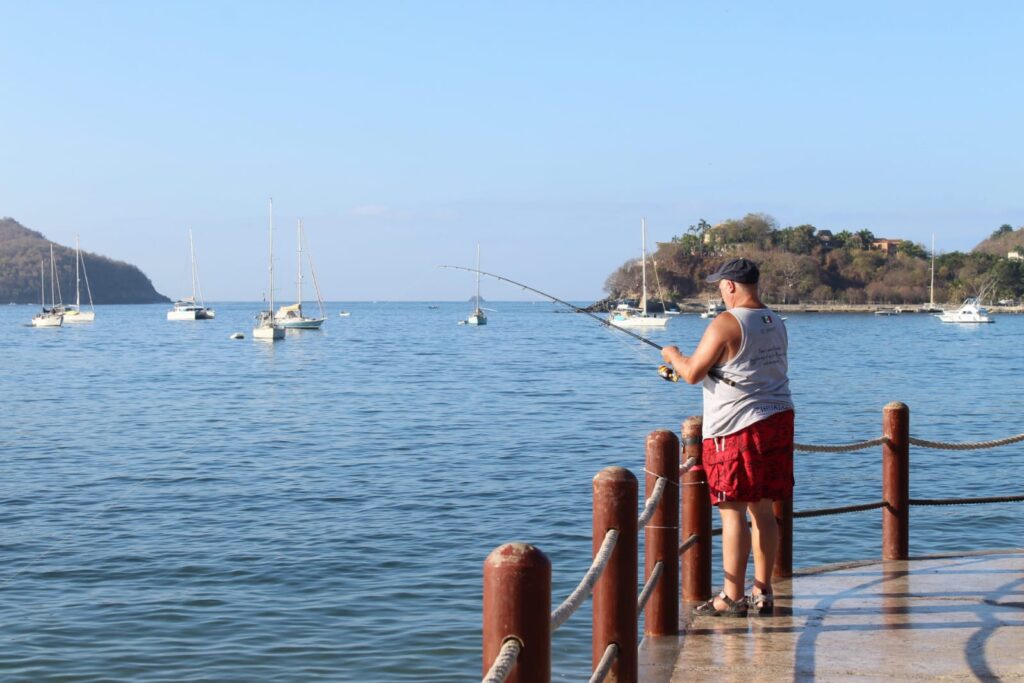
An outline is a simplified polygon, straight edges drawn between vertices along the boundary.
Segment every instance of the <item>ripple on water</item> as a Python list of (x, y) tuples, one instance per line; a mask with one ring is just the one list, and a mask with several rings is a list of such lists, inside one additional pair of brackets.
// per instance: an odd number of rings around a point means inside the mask
[[(551, 316), (549, 305), (503, 304), (485, 329), (458, 327), (465, 305), (343, 304), (353, 317), (329, 322), (322, 334), (293, 335), (275, 346), (227, 341), (225, 330), (245, 329), (255, 306), (226, 304), (212, 325), (167, 325), (161, 307), (102, 307), (95, 325), (48, 334), (18, 326), (21, 307), (0, 308), (5, 366), (0, 387), (6, 394), (0, 510), (4, 567), (0, 571), (0, 678), (13, 680), (234, 681), (434, 681), (471, 680), (480, 674), (481, 563), (493, 547), (508, 540), (528, 540), (552, 558), (554, 603), (564, 600), (590, 564), (590, 480), (600, 468), (619, 464), (641, 473), (645, 433), (700, 412), (700, 391), (656, 379), (657, 354), (573, 315)], [(914, 434), (942, 440), (988, 439), (1021, 431), (1020, 340), (1024, 318), (1002, 316), (998, 324), (970, 332), (922, 317), (792, 316), (789, 321), (799, 442), (840, 443), (876, 437), (881, 429), (880, 406), (896, 398), (911, 405)], [(1020, 545), (1019, 504), (913, 510), (911, 549), (914, 554)], [(911, 492), (916, 497), (998, 495), (1004, 491), (1007, 458), (1020, 456), (1021, 446), (965, 454), (914, 450)], [(853, 454), (798, 455), (796, 510), (880, 498), (879, 452), (871, 449)], [(794, 555), (799, 567), (879, 555), (878, 510), (797, 522)], [(577, 680), (589, 672), (589, 605), (555, 634), (555, 677)], [(693, 346), (706, 324), (684, 315), (658, 339)]]

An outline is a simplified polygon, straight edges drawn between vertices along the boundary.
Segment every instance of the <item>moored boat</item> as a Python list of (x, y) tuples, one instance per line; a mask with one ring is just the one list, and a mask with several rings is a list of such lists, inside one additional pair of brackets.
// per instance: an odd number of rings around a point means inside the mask
[(215, 318), (215, 310), (206, 307), (203, 299), (196, 261), (192, 231), (189, 229), (189, 241), (191, 268), (192, 296), (180, 300), (174, 303), (172, 310), (167, 312), (167, 320), (174, 321), (206, 320)]

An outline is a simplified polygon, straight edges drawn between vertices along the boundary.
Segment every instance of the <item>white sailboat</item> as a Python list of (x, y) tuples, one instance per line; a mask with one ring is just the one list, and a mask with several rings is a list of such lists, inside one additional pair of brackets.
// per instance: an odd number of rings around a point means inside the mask
[(215, 310), (206, 307), (199, 282), (192, 231), (190, 227), (189, 231), (189, 244), (191, 264), (192, 296), (175, 302), (171, 311), (167, 311), (167, 321), (185, 321), (215, 319)]
[(276, 322), (281, 326), (287, 329), (319, 329), (326, 319), (322, 300), (311, 255), (307, 249), (307, 255), (317, 298), (320, 313), (319, 317), (311, 317), (303, 315), (302, 304), (302, 284), (303, 278), (302, 249), (304, 236), (302, 229), (302, 222), (299, 218), (297, 229), (298, 247), (298, 263), (297, 292), (296, 303), (280, 307), (275, 315)]
[(50, 249), (51, 273), (51, 308), (47, 309), (45, 303), (44, 262), (41, 260), (41, 312), (34, 316), (31, 323), (33, 327), (58, 327), (62, 326), (63, 320), (63, 315), (57, 307), (55, 298), (54, 281), (55, 266), (54, 265), (52, 243)]
[(609, 317), (610, 323), (619, 327), (628, 328), (662, 328), (666, 326), (670, 318), (664, 315), (652, 314), (647, 312), (646, 239), (646, 228), (645, 219), (642, 219), (641, 225), (642, 229), (642, 291), (638, 309), (614, 310)]
[(476, 303), (474, 312), (463, 322), (469, 325), (487, 325), (487, 317), (480, 305), (480, 246), (478, 242), (477, 246), (476, 289)]
[[(60, 307), (65, 323), (78, 323), (93, 322), (96, 318), (85, 264), (80, 251), (79, 238), (76, 233), (76, 294), (75, 303)], [(80, 288), (82, 277), (84, 275), (90, 311), (82, 311), (81, 306)]]
[(284, 329), (274, 319), (274, 293), (273, 270), (273, 229), (272, 200), (270, 200), (269, 207), (269, 309), (258, 312), (256, 324), (252, 331), (253, 339), (260, 340), (275, 341), (284, 339), (285, 334)]

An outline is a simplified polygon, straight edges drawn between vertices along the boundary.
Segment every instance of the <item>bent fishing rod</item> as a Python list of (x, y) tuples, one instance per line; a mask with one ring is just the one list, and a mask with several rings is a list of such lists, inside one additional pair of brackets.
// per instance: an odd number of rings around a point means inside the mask
[[(587, 310), (532, 287), (500, 275), (472, 268), (450, 265), (440, 265), (441, 268), (461, 270), (487, 276), (519, 287), (532, 292), (571, 309), (575, 312), (584, 314), (592, 318), (608, 329), (613, 329), (628, 335), (649, 346), (661, 351), (664, 347), (645, 337), (629, 330), (615, 325), (609, 320), (601, 317)], [(678, 382), (680, 378), (678, 374), (672, 366), (667, 364), (661, 364), (658, 369), (659, 376), (668, 381)], [(735, 386), (735, 383), (716, 372), (711, 371), (707, 375), (714, 380)]]

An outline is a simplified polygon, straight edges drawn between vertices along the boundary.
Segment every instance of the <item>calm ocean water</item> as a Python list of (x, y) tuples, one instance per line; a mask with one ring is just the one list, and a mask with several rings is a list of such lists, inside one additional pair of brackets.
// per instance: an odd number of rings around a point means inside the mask
[[(26, 328), (34, 307), (0, 307), (3, 478), (0, 489), (0, 679), (16, 681), (470, 681), (480, 679), (481, 563), (493, 547), (510, 540), (530, 540), (553, 559), (555, 604), (567, 595), (590, 563), (590, 479), (603, 466), (622, 465), (642, 474), (644, 434), (700, 412), (700, 390), (659, 380), (654, 351), (547, 303), (494, 303), (489, 325), (478, 329), (455, 325), (471, 308), (467, 303), (332, 304), (324, 331), (292, 334), (276, 345), (227, 339), (236, 330), (249, 336), (255, 304), (221, 304), (215, 322), (167, 323), (164, 306), (98, 307), (96, 324), (51, 330)], [(797, 441), (839, 444), (879, 436), (882, 405), (893, 399), (910, 404), (914, 436), (951, 441), (991, 439), (1024, 432), (1024, 316), (999, 316), (996, 325), (946, 326), (927, 316), (804, 315), (790, 316), (792, 386), (798, 406)], [(914, 450), (911, 494), (921, 498), (1021, 493), (1022, 449), (1018, 446), (962, 453)], [(915, 508), (911, 518), (911, 553), (1019, 546), (1024, 531), (1020, 503), (962, 508)], [(849, 454), (797, 454), (797, 510), (880, 498), (879, 449)], [(880, 513), (873, 511), (796, 523), (794, 553), (798, 567), (879, 556)], [(589, 676), (589, 610), (585, 607), (554, 637), (556, 679), (581, 680)], [(707, 323), (692, 315), (676, 319), (654, 339), (692, 348)]]

